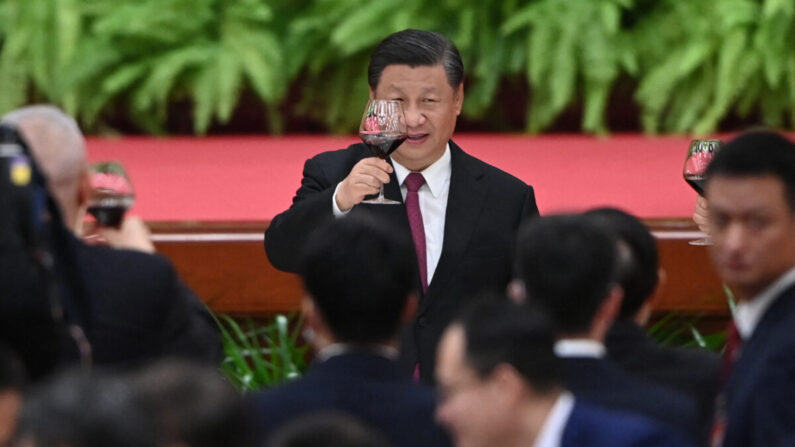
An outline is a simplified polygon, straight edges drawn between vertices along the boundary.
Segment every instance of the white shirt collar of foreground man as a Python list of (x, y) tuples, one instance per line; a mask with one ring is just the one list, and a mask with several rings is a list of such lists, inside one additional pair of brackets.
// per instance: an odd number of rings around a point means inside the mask
[(748, 340), (752, 335), (762, 317), (770, 306), (775, 302), (779, 295), (791, 286), (795, 284), (795, 267), (793, 267), (759, 294), (750, 300), (739, 303), (736, 308), (734, 318), (737, 329), (740, 335), (743, 340)]
[(532, 447), (559, 447), (561, 443), (566, 426), (575, 404), (575, 400), (573, 396), (569, 391), (564, 391), (557, 399), (538, 434)]
[(594, 358), (604, 358), (606, 354), (606, 350), (604, 345), (598, 341), (587, 339), (564, 339), (556, 342), (554, 346), (554, 351), (557, 356), (561, 358), (579, 357)]

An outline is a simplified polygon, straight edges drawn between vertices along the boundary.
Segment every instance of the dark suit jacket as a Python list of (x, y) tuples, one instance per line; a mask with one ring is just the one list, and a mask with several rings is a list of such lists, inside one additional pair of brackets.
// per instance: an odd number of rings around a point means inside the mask
[(726, 385), (725, 394), (727, 406), (727, 424), (723, 447), (782, 447), (795, 445), (795, 286), (780, 295), (765, 313), (749, 340), (743, 343), (741, 355), (734, 367)]
[[(442, 332), (468, 297), (485, 289), (503, 290), (510, 278), (512, 246), (517, 228), (524, 217), (538, 215), (533, 189), (520, 180), (465, 153), (451, 140), (451, 177), (446, 216), (442, 254), (427, 292), (421, 298), (418, 313), (411, 327), (404, 330), (401, 339), (401, 354), (405, 366), (411, 367), (418, 362), (423, 379), (432, 380), (435, 350)], [(296, 272), (303, 242), (312, 230), (333, 219), (332, 198), (337, 184), (345, 178), (356, 163), (372, 154), (364, 144), (354, 144), (346, 149), (319, 154), (305, 163), (302, 181), (290, 209), (274, 217), (265, 235), (265, 248), (271, 263), (278, 269)], [(410, 237), (410, 228), (404, 206), (391, 206), (358, 204), (351, 213), (368, 213), (387, 219)], [(390, 182), (385, 185), (385, 197), (403, 202), (400, 187), (393, 172)]]
[(397, 363), (375, 354), (361, 351), (341, 354), (324, 361), (314, 363), (303, 378), (280, 387), (260, 393), (253, 398), (258, 417), (267, 436), (284, 424), (300, 416), (320, 411), (336, 410), (350, 414), (382, 432), (394, 447), (435, 446), (450, 446), (449, 438), (434, 421), (435, 396), (431, 388), (413, 383), (408, 375), (402, 373)]
[(165, 257), (136, 251), (89, 245), (75, 239), (78, 263), (84, 275), (88, 295), (91, 301), (91, 320), (87, 336), (92, 345), (94, 363), (125, 366), (163, 356), (175, 356), (219, 365), (222, 355), (220, 336), (217, 326), (202, 302), (181, 282), (171, 264)]
[(688, 396), (696, 402), (699, 416), (698, 425), (704, 428), (704, 439), (706, 440), (712, 420), (716, 395), (718, 390), (718, 381), (720, 366), (720, 357), (714, 352), (698, 348), (670, 347), (660, 345), (647, 336), (644, 330), (632, 321), (622, 319), (616, 321), (608, 332), (606, 343), (609, 357), (624, 370), (643, 379), (678, 390)]
[(611, 409), (643, 415), (665, 424), (694, 440), (700, 439), (700, 432), (697, 426), (695, 402), (676, 391), (644, 381), (625, 372), (609, 360), (583, 357), (567, 357), (562, 359), (564, 368), (564, 384), (578, 399)]
[(565, 427), (561, 441), (561, 447), (684, 447), (692, 445), (681, 436), (652, 420), (634, 414), (618, 412), (581, 402), (577, 400)]

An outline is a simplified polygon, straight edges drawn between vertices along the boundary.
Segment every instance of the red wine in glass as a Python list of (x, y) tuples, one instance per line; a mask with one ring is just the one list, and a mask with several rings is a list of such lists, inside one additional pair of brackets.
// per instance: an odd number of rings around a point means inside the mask
[(365, 131), (358, 134), (362, 140), (377, 157), (386, 160), (391, 153), (393, 152), (406, 140), (407, 136), (405, 133), (401, 134), (385, 134), (378, 132), (371, 132)]
[(110, 162), (102, 162), (91, 165), (90, 172), (91, 191), (88, 201), (87, 212), (94, 216), (100, 226), (119, 228), (122, 222), (124, 214), (134, 204), (134, 194), (132, 185), (123, 167), (119, 162), (112, 161)]
[[(683, 170), (683, 176), (688, 185), (694, 189), (699, 195), (704, 196), (704, 189), (706, 182), (706, 178), (705, 174), (708, 166), (712, 159), (722, 146), (721, 140), (710, 139), (712, 140), (693, 140), (690, 144)], [(710, 245), (709, 237), (698, 240), (690, 241), (690, 245)]]
[[(407, 139), (407, 131), (401, 102), (396, 100), (370, 99), (365, 107), (359, 131), (360, 138), (378, 158), (385, 160)], [(380, 187), (379, 196), (374, 199), (364, 200), (363, 203), (378, 204), (400, 204), (401, 202), (384, 198), (383, 183)]]

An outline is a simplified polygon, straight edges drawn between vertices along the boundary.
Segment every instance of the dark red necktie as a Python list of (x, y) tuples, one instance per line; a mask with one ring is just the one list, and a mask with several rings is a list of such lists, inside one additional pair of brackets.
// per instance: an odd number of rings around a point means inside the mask
[(727, 418), (727, 413), (726, 388), (730, 374), (734, 366), (740, 355), (742, 344), (742, 340), (733, 319), (729, 324), (727, 330), (727, 340), (723, 355), (720, 373), (720, 391), (716, 399), (713, 424), (710, 436), (710, 447), (720, 447), (723, 443), (726, 428)]
[(427, 272), (426, 242), (422, 216), (419, 204), (418, 190), (426, 182), (421, 173), (413, 172), (408, 175), (404, 181), (407, 190), (407, 194), (405, 204), (413, 240), (415, 248), (423, 291), (426, 292), (428, 287)]
[(727, 340), (722, 360), (721, 371), (721, 387), (724, 387), (728, 381), (731, 372), (740, 354), (742, 341), (733, 319), (729, 324), (727, 330)]

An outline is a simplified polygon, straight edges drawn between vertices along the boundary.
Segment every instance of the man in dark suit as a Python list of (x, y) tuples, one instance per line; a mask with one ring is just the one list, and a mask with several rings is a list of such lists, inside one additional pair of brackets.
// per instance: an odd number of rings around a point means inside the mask
[[(100, 231), (112, 247), (86, 244), (70, 235), (70, 241), (76, 253), (78, 268), (83, 276), (91, 310), (86, 333), (92, 360), (98, 364), (130, 364), (160, 356), (177, 356), (217, 364), (222, 356), (220, 337), (217, 327), (205, 306), (179, 278), (168, 259), (155, 254), (145, 226), (139, 218), (126, 218), (118, 230), (104, 228)], [(79, 128), (72, 118), (53, 106), (30, 106), (12, 112), (3, 117), (2, 121), (18, 127), (40, 165), (66, 225), (76, 234), (80, 235), (90, 186), (87, 175), (84, 140)]]
[(647, 324), (653, 310), (659, 283), (666, 273), (660, 270), (657, 247), (654, 237), (640, 220), (629, 214), (613, 208), (600, 208), (587, 212), (586, 216), (609, 231), (618, 239), (620, 256), (618, 282), (623, 291), (623, 298), (617, 318), (608, 331), (605, 343), (608, 356), (626, 371), (653, 382), (673, 388), (689, 396), (697, 402), (699, 413), (699, 426), (704, 428), (705, 441), (712, 420), (718, 381), (720, 360), (717, 354), (706, 349), (667, 346), (659, 345), (647, 335), (643, 328)]
[(554, 331), (539, 315), (510, 302), (482, 302), (468, 310), (446, 330), (440, 343), (437, 377), (441, 390), (441, 398), (436, 417), (452, 431), (457, 447), (521, 446), (550, 447), (644, 447), (662, 446), (681, 447), (691, 445), (675, 432), (645, 417), (609, 410), (586, 403), (566, 389), (561, 380), (560, 361), (554, 354)]
[[(309, 232), (337, 216), (364, 213), (379, 215), (395, 223), (400, 231), (414, 238), (418, 259), (420, 303), (416, 318), (401, 336), (401, 355), (406, 366), (412, 369), (417, 365), (422, 379), (432, 380), (435, 348), (442, 330), (469, 295), (487, 288), (503, 290), (510, 277), (510, 252), (515, 231), (524, 218), (538, 214), (532, 187), (512, 176), (468, 155), (450, 139), (463, 103), (463, 64), (456, 48), (448, 39), (436, 33), (406, 29), (382, 40), (372, 55), (368, 72), (371, 98), (401, 100), (409, 136), (387, 162), (376, 158), (364, 144), (354, 144), (346, 149), (319, 154), (305, 163), (302, 182), (290, 208), (274, 218), (265, 234), (266, 251), (272, 264), (281, 270), (296, 271), (299, 250)], [(383, 183), (387, 198), (406, 203), (398, 206), (362, 204), (364, 197), (377, 193)]]
[(717, 446), (723, 437), (723, 447), (795, 446), (795, 319), (795, 145), (781, 136), (767, 132), (756, 132), (743, 135), (726, 144), (710, 164), (707, 171), (706, 197), (708, 204), (708, 227), (713, 244), (710, 248), (712, 259), (718, 273), (734, 292), (737, 302), (733, 327), (730, 332), (723, 372), (727, 380), (719, 401), (713, 440)]
[(538, 219), (527, 223), (519, 232), (516, 262), (517, 280), (511, 283), (510, 292), (515, 301), (524, 302), (550, 315), (556, 327), (558, 339), (555, 345), (555, 353), (563, 359), (565, 384), (577, 398), (607, 407), (644, 415), (664, 422), (695, 439), (699, 432), (696, 422), (696, 409), (693, 401), (672, 389), (660, 386), (629, 374), (606, 357), (604, 338), (620, 307), (622, 295), (620, 287), (614, 283), (618, 261), (617, 244), (609, 233), (581, 215), (562, 215)]
[(256, 396), (255, 403), (258, 415), (267, 434), (297, 417), (320, 411), (336, 410), (349, 413), (382, 432), (394, 446), (442, 446), (450, 444), (446, 434), (434, 422), (435, 397), (431, 388), (411, 382), (411, 375), (401, 370), (397, 362), (397, 334), (402, 321), (409, 321), (416, 308), (415, 281), (416, 269), (411, 241), (401, 233), (393, 230), (389, 223), (370, 216), (353, 216), (335, 221), (316, 233), (307, 244), (300, 272), (308, 295), (302, 303), (313, 346), (317, 352), (314, 363), (304, 378)]

